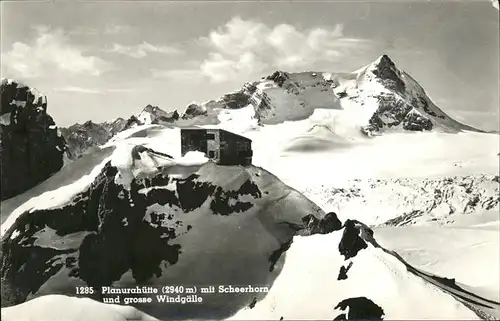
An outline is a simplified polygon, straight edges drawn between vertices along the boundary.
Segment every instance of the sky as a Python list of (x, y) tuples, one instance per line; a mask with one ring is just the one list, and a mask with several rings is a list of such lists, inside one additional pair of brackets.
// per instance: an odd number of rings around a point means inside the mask
[(455, 119), (483, 129), (498, 130), (500, 126), (499, 100), (499, 13), (490, 0), (445, 1), (311, 1), (307, 2), (291, 1), (203, 1), (91, 1), (66, 2), (52, 1), (1, 1), (1, 76), (20, 81), (46, 94), (48, 98), (48, 111), (60, 127), (89, 120), (104, 121), (139, 113), (149, 103), (168, 111), (175, 110), (183, 111), (189, 103), (206, 101), (238, 89), (246, 82), (260, 79), (276, 70), (346, 72), (355, 70), (375, 60), (383, 54), (388, 54), (398, 67), (413, 76), (424, 88), (433, 101)]

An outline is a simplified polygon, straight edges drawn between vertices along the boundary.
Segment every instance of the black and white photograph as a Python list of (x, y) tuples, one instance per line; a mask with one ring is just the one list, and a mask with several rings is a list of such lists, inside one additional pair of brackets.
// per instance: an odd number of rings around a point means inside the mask
[(1, 0), (0, 5), (0, 86), (1, 224), (0, 268), (2, 321), (361, 320), (500, 320), (500, 29), (498, 0), (288, 0), (259, 1)]

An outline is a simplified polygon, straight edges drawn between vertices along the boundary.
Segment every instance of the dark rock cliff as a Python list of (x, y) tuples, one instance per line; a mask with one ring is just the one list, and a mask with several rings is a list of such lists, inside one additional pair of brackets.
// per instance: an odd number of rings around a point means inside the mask
[(63, 155), (66, 149), (65, 139), (60, 135), (52, 118), (47, 112), (47, 98), (33, 89), (10, 80), (4, 79), (1, 84), (0, 90), (1, 102), (1, 130), (0, 134), (1, 140), (0, 152), (1, 156), (1, 196), (2, 200), (18, 195), (43, 181), (63, 167)]

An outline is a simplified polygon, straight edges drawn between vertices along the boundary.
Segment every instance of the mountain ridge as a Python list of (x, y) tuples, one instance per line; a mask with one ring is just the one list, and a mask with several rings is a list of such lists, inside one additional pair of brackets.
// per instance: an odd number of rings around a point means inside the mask
[[(127, 120), (119, 118), (113, 122), (96, 123), (95, 131), (103, 134), (91, 133), (81, 136), (82, 130), (76, 125), (61, 129), (65, 136), (77, 150), (71, 158), (76, 159), (88, 148), (102, 144), (121, 131), (138, 125), (157, 124), (167, 126), (183, 127), (213, 125), (219, 126), (224, 122), (230, 123), (235, 115), (245, 111), (244, 127), (272, 125), (290, 121), (302, 120), (312, 116), (316, 109), (341, 110), (341, 121), (355, 120), (353, 127), (358, 129), (362, 135), (369, 137), (396, 131), (414, 132), (435, 130), (449, 132), (473, 131), (485, 132), (454, 120), (435, 105), (418, 82), (405, 72), (398, 69), (395, 63), (386, 55), (382, 55), (375, 61), (351, 73), (301, 72), (293, 73), (277, 71), (256, 81), (246, 82), (241, 88), (222, 96), (218, 99), (200, 103), (194, 102), (188, 105), (182, 113), (177, 110), (167, 112), (156, 106), (149, 105), (136, 115), (130, 116)], [(235, 124), (231, 127), (239, 128), (241, 124)], [(345, 118), (342, 114), (355, 116)]]

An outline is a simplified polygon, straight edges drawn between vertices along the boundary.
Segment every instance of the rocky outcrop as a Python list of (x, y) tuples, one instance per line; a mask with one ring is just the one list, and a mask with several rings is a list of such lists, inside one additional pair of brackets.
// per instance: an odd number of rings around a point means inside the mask
[[(397, 128), (408, 131), (428, 131), (433, 129), (435, 125), (431, 118), (442, 120), (446, 118), (444, 114), (437, 107), (431, 108), (431, 103), (426, 96), (422, 88), (409, 76), (397, 68), (395, 64), (387, 55), (383, 55), (376, 61), (367, 68), (363, 75), (365, 81), (378, 83), (384, 87), (380, 94), (372, 96), (377, 100), (378, 107), (370, 119), (368, 125), (361, 127), (361, 132), (369, 136), (375, 135), (386, 129)], [(406, 79), (411, 85), (407, 85), (404, 79)]]
[(0, 148), (1, 158), (1, 196), (2, 200), (18, 195), (43, 181), (63, 167), (63, 155), (66, 149), (65, 141), (58, 131), (57, 127), (51, 116), (47, 112), (47, 98), (35, 90), (11, 80), (3, 79), (0, 87), (1, 105), (1, 144)]
[(369, 121), (369, 125), (362, 127), (361, 130), (364, 134), (371, 136), (387, 128), (399, 127), (408, 131), (427, 131), (432, 130), (434, 126), (431, 120), (420, 112), (416, 110), (414, 106), (395, 96), (386, 94), (377, 97), (379, 107), (370, 119)]
[(275, 82), (279, 87), (283, 86), (284, 82), (290, 78), (290, 76), (288, 73), (281, 71), (276, 71), (271, 75), (266, 77), (267, 80), (271, 80)]
[(233, 93), (227, 94), (222, 97), (222, 100), (227, 109), (238, 109), (247, 106), (250, 102), (250, 100), (251, 96), (246, 93), (242, 91), (238, 91)]
[(374, 67), (371, 71), (375, 76), (379, 78), (382, 84), (389, 89), (403, 94), (405, 93), (405, 88), (406, 86), (404, 82), (401, 78), (402, 74), (400, 70), (396, 66), (392, 60), (386, 55), (383, 55), (375, 62)]
[(175, 111), (174, 111), (170, 113), (166, 113), (168, 114), (164, 117), (160, 118), (160, 120), (170, 122), (178, 120), (180, 117), (180, 116), (176, 109)]
[(185, 120), (194, 118), (198, 116), (203, 116), (207, 115), (207, 109), (200, 105), (195, 103), (191, 103), (193, 104), (188, 105), (181, 118)]
[[(125, 129), (137, 126), (138, 125), (142, 125), (142, 122), (134, 115), (130, 116), (126, 122), (126, 125), (122, 128)], [(119, 131), (121, 131), (120, 129)]]
[(225, 95), (219, 100), (222, 104), (221, 108), (234, 109), (239, 109), (247, 106), (252, 103), (252, 96), (256, 91), (258, 82), (248, 82), (243, 85), (242, 89)]
[(328, 212), (323, 218), (319, 219), (312, 215), (309, 215), (303, 218), (303, 222), (305, 223), (307, 228), (311, 234), (327, 234), (338, 230), (342, 228), (342, 224), (335, 212)]
[(420, 113), (418, 111), (412, 110), (412, 111), (408, 113), (402, 122), (403, 128), (404, 129), (410, 131), (429, 131), (433, 128), (433, 124), (431, 120)]
[(250, 100), (255, 112), (253, 118), (258, 120), (258, 125), (273, 125), (288, 121), (297, 121), (306, 119), (313, 115), (316, 109), (342, 109), (340, 101), (333, 90), (333, 86), (336, 82), (335, 80), (322, 74), (314, 72), (309, 72), (289, 73), (281, 71), (277, 71), (270, 75), (262, 78)]
[(345, 311), (347, 313), (343, 313), (333, 319), (336, 320), (383, 320), (384, 312), (382, 308), (376, 304), (371, 300), (364, 297), (355, 297), (353, 298), (346, 299), (338, 303), (335, 307), (336, 310)]

